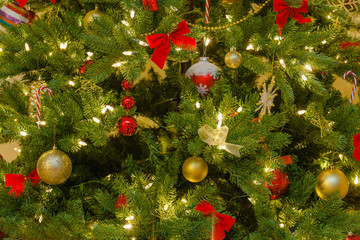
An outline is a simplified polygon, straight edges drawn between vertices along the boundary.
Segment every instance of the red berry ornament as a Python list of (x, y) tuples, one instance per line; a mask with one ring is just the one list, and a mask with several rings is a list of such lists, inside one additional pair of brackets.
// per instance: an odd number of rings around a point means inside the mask
[(123, 80), (122, 83), (122, 88), (127, 91), (129, 91), (133, 86), (134, 85), (130, 83), (126, 80)]
[(195, 64), (190, 67), (185, 74), (186, 77), (191, 78), (191, 79), (195, 84), (197, 88), (197, 90), (201, 96), (205, 96), (207, 95), (210, 88), (214, 85), (215, 81), (219, 79), (219, 73), (220, 71), (218, 67), (211, 63), (209, 61), (207, 57), (201, 57), (198, 63)]
[(271, 182), (272, 186), (267, 184), (266, 185), (267, 188), (269, 188), (272, 194), (271, 199), (277, 199), (281, 197), (285, 193), (290, 182), (288, 177), (286, 173), (283, 170), (279, 169), (274, 169), (276, 170), (272, 171), (275, 175), (272, 181)]
[(137, 128), (137, 123), (135, 119), (131, 116), (122, 116), (118, 121), (117, 126), (119, 133), (125, 136), (130, 136), (134, 134), (136, 132)]
[(360, 236), (356, 235), (349, 234), (349, 236), (344, 240), (360, 240)]
[(85, 62), (85, 65), (80, 68), (80, 72), (81, 74), (85, 74), (86, 72), (86, 68), (90, 66), (94, 61), (93, 60), (89, 60)]
[(126, 109), (130, 109), (134, 107), (135, 103), (134, 98), (129, 96), (127, 96), (123, 98), (121, 102), (123, 108)]

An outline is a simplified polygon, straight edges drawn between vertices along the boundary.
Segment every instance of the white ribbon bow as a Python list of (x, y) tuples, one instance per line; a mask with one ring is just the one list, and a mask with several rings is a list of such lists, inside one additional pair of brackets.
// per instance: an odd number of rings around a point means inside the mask
[(240, 155), (239, 150), (244, 147), (243, 146), (229, 143), (227, 143), (225, 141), (227, 137), (228, 133), (229, 130), (227, 126), (223, 126), (219, 128), (215, 129), (211, 128), (209, 125), (205, 125), (199, 129), (198, 132), (199, 135), (202, 140), (210, 145), (214, 145), (218, 146), (219, 149), (222, 149), (238, 157), (240, 157)]

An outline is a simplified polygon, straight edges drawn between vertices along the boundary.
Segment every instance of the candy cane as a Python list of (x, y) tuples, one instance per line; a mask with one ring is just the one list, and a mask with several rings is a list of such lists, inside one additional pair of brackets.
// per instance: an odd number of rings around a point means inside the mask
[(39, 87), (36, 93), (36, 98), (37, 114), (37, 121), (38, 119), (37, 124), (39, 129), (40, 127), (41, 116), (40, 113), (40, 97), (42, 90), (46, 90), (49, 94), (51, 99), (52, 97), (52, 93), (49, 87), (45, 86), (40, 86), (42, 87)]
[(208, 23), (209, 23), (209, 0), (206, 0), (205, 13), (205, 22)]
[(357, 83), (357, 77), (355, 73), (352, 71), (350, 70), (348, 71), (344, 74), (343, 79), (345, 80), (348, 75), (351, 74), (353, 77), (354, 78), (354, 82), (351, 96), (349, 104), (351, 105), (353, 101), (355, 94), (356, 87)]

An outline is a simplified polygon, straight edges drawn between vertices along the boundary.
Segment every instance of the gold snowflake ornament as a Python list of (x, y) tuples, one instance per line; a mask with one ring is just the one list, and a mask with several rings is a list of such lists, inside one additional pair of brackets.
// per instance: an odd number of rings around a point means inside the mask
[(277, 88), (273, 89), (275, 84), (274, 76), (267, 88), (265, 83), (264, 82), (262, 94), (261, 92), (260, 95), (260, 101), (256, 104), (259, 106), (255, 111), (261, 110), (259, 116), (260, 120), (264, 115), (269, 114), (270, 116), (271, 112), (271, 107), (275, 106), (273, 102), (275, 97), (278, 95), (276, 92), (279, 89)]

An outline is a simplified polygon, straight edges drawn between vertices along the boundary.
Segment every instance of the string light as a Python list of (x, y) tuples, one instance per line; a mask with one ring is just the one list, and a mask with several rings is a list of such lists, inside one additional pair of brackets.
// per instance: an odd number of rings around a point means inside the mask
[(179, 52), (179, 51), (183, 50), (182, 49), (178, 47), (174, 49)]
[(211, 39), (210, 41), (210, 38), (206, 38), (204, 39), (205, 43), (206, 48), (210, 43)]
[(21, 131), (20, 134), (22, 136), (27, 136), (27, 132), (23, 131)]
[(300, 115), (302, 115), (306, 113), (306, 110), (299, 110), (297, 113)]
[(49, 52), (49, 56), (52, 56), (54, 54), (51, 52)]
[(100, 123), (100, 120), (98, 118), (94, 117), (92, 118), (94, 122), (99, 123)]
[(305, 67), (307, 70), (312, 71), (312, 69), (310, 65), (306, 64)]
[(138, 41), (140, 42), (138, 44), (142, 46), (147, 46), (145, 47), (149, 46), (146, 42), (142, 41)]
[(218, 123), (217, 127), (218, 129), (221, 128), (223, 116), (221, 113), (219, 113), (217, 118), (219, 122)]
[(46, 192), (49, 193), (53, 191), (53, 188), (49, 188), (51, 189), (47, 189)]
[(239, 113), (243, 111), (243, 108), (240, 106), (237, 110), (238, 114)]
[(342, 159), (343, 158), (343, 154), (339, 154), (339, 158)]
[(132, 55), (132, 51), (126, 51), (122, 52), (123, 55), (127, 55), (128, 56)]
[(164, 210), (167, 211), (169, 207), (169, 205), (167, 203), (164, 207)]
[(357, 175), (354, 180), (354, 184), (357, 185), (359, 182), (359, 177)]
[(230, 22), (232, 21), (232, 16), (230, 15), (225, 15), (226, 19)]
[(257, 203), (256, 202), (253, 198), (248, 198), (249, 201), (253, 204)]
[(38, 121), (36, 122), (40, 124), (38, 125), (46, 125), (46, 122), (44, 121)]
[(134, 216), (128, 216), (130, 217), (125, 218), (125, 220), (130, 221), (130, 220), (134, 220)]
[(285, 225), (281, 223), (279, 225), (280, 228), (284, 228)]
[(21, 151), (21, 149), (15, 147), (14, 150), (15, 151), (20, 153)]
[(117, 62), (113, 64), (112, 67), (119, 67), (123, 64), (121, 62)]
[(41, 223), (43, 220), (43, 216), (41, 214), (39, 217), (39, 222)]
[(87, 52), (87, 54), (89, 57), (93, 56), (93, 52)]
[(272, 170), (269, 168), (265, 168), (264, 171), (266, 172), (270, 172)]
[(252, 44), (249, 44), (246, 49), (247, 50), (254, 50), (254, 48)]
[(282, 37), (280, 36), (276, 36), (275, 35), (274, 40), (278, 41), (282, 40)]
[(4, 51), (2, 50), (4, 49), (0, 48), (0, 52)]
[(185, 199), (180, 200), (184, 203), (187, 203), (187, 200)]
[(279, 61), (282, 67), (285, 68), (286, 68), (286, 65), (283, 59), (280, 59)]
[(25, 49), (26, 51), (30, 51), (30, 47), (29, 47), (28, 43), (25, 43)]
[(24, 95), (27, 96), (28, 94), (28, 92), (24, 92)]
[(78, 144), (82, 146), (86, 146), (87, 144), (87, 143), (81, 140), (80, 141), (79, 139)]
[(132, 10), (130, 12), (130, 17), (133, 18), (135, 17), (135, 12), (136, 11)]
[(120, 22), (126, 26), (129, 26), (129, 23), (127, 21), (123, 20)]
[(200, 107), (200, 103), (198, 102), (197, 101), (195, 105), (198, 110)]
[(150, 183), (146, 185), (145, 188), (146, 189), (148, 189), (152, 187), (153, 185), (153, 183)]
[(68, 80), (68, 84), (71, 86), (75, 86), (75, 83), (74, 82), (70, 80), (69, 82)]
[(67, 42), (63, 43), (60, 43), (60, 49), (64, 49), (63, 50), (67, 48)]
[(324, 40), (323, 39), (322, 44), (326, 44), (327, 42), (328, 41)]
[(131, 224), (127, 224), (122, 227), (126, 229), (131, 229), (132, 227), (132, 225)]
[(307, 81), (307, 77), (304, 75), (301, 76), (302, 80)]
[(104, 114), (105, 114), (107, 110), (112, 111), (114, 110), (114, 108), (108, 105), (107, 105), (102, 109), (101, 113)]

